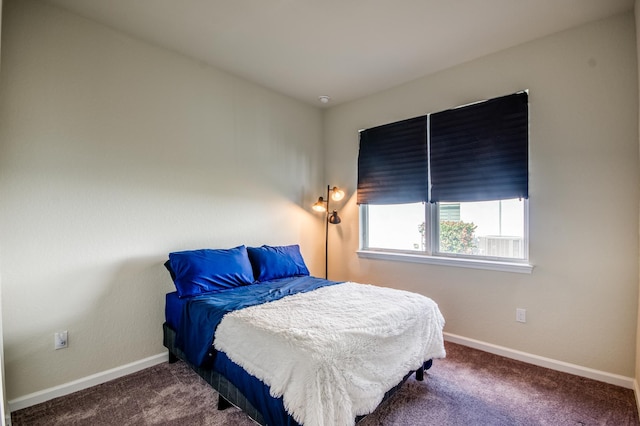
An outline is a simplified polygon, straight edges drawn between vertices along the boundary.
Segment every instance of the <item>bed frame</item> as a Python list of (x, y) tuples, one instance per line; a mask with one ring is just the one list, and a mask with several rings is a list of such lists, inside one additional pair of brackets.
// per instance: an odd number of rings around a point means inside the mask
[[(243, 411), (252, 419), (260, 425), (266, 425), (263, 415), (248, 401), (241, 391), (222, 375), (212, 369), (195, 366), (186, 360), (185, 354), (176, 345), (176, 332), (167, 323), (163, 323), (163, 345), (169, 350), (169, 363), (174, 363), (180, 360), (184, 362), (219, 393), (217, 410), (222, 410), (228, 408), (233, 405), (239, 408)], [(428, 360), (423, 364), (422, 368), (415, 370), (416, 380), (421, 381), (424, 379), (424, 371), (428, 370), (432, 365), (432, 360)], [(383, 399), (384, 402), (399, 389), (402, 385), (414, 372), (412, 371), (407, 374), (400, 383), (386, 393)], [(357, 416), (356, 423), (363, 419), (366, 416)]]

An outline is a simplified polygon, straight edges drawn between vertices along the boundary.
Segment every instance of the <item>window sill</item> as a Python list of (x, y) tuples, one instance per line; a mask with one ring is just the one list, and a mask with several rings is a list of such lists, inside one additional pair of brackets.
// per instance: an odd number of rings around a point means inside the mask
[(504, 262), (487, 260), (447, 257), (431, 256), (419, 254), (358, 250), (357, 253), (360, 258), (394, 261), (418, 263), (446, 266), (487, 270), (527, 274), (531, 274), (534, 266), (526, 263)]

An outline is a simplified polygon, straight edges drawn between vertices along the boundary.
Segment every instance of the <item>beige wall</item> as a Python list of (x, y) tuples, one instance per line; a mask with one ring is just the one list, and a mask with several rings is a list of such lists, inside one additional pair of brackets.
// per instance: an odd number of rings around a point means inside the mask
[[(0, 268), (0, 426), (4, 426), (6, 423), (7, 416), (11, 417), (8, 413), (7, 401), (5, 397), (4, 360), (3, 330), (2, 321), (2, 271)], [(2, 18), (3, 0), (0, 0), (0, 34), (1, 34), (2, 22)], [(1, 53), (0, 56), (0, 74), (2, 69), (1, 64)], [(1, 36), (0, 37), (1, 42)]]
[[(325, 117), (325, 174), (333, 184), (348, 186), (352, 198), (341, 208), (342, 224), (331, 229), (330, 277), (379, 284), (416, 291), (432, 297), (438, 302), (447, 320), (445, 332), (626, 377), (634, 377), (638, 295), (638, 219), (639, 215), (638, 88), (634, 18), (630, 13), (530, 42), (329, 110)], [(357, 179), (358, 130), (521, 90), (530, 89), (530, 259), (535, 268), (531, 275), (357, 258), (359, 224), (354, 195)], [(527, 308), (527, 324), (515, 323), (515, 308)]]
[[(639, 386), (640, 380), (640, 308), (638, 310), (638, 316), (635, 352), (635, 388), (636, 398), (639, 412), (640, 414), (640, 390)], [(635, 16), (636, 40), (637, 58), (640, 58), (640, 0), (635, 0), (634, 8)], [(638, 306), (640, 307), (640, 291), (639, 292)], [(640, 69), (639, 67), (638, 78), (640, 82)], [(639, 112), (639, 127), (640, 125), (640, 110)], [(640, 185), (640, 182), (636, 183)], [(640, 99), (640, 92), (639, 97)]]
[[(164, 317), (164, 295), (174, 287), (162, 265), (169, 251), (207, 247), (299, 243), (313, 273), (323, 275), (322, 221), (308, 208), (325, 187), (322, 178), (322, 115), (321, 111), (168, 51), (156, 48), (38, 1), (6, 1), (2, 29), (2, 71), (0, 81), (0, 245), (7, 395), (9, 400), (164, 352), (160, 330)], [(53, 350), (53, 332), (69, 330), (69, 348)]]

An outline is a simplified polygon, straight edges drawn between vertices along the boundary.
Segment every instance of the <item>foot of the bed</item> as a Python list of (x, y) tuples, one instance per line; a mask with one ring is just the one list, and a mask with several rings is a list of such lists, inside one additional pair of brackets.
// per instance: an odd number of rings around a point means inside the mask
[(226, 399), (221, 395), (219, 394), (217, 409), (219, 410), (223, 410), (228, 408), (232, 406), (232, 404)]
[(175, 363), (180, 360), (179, 359), (177, 356), (170, 351), (169, 350), (169, 355), (168, 362), (171, 364)]
[(432, 366), (433, 362), (434, 361), (430, 359), (424, 363), (424, 369), (425, 371), (430, 369)]

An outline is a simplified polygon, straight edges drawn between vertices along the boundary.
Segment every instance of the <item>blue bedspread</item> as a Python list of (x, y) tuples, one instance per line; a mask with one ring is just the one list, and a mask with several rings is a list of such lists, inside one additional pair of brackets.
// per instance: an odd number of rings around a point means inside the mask
[(338, 282), (307, 276), (269, 281), (222, 291), (208, 295), (198, 296), (189, 300), (183, 311), (181, 321), (177, 331), (176, 344), (185, 354), (188, 361), (195, 365), (200, 366), (210, 365), (214, 355), (212, 346), (215, 330), (225, 314), (243, 308), (281, 299), (289, 295), (311, 291), (326, 286), (338, 284)]

